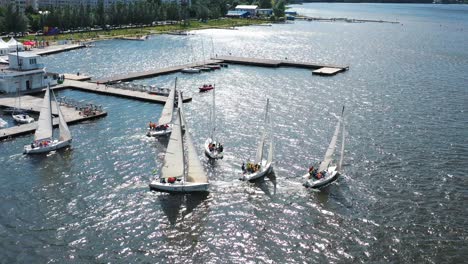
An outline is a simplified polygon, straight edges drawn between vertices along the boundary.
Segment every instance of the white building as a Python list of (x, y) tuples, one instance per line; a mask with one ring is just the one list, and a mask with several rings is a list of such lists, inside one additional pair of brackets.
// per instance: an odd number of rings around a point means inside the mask
[(44, 65), (40, 63), (40, 56), (34, 54), (23, 52), (19, 52), (18, 54), (12, 53), (8, 54), (9, 61), (9, 65), (0, 65), (0, 93), (15, 93), (18, 89), (22, 91), (30, 90), (44, 87), (48, 84), (56, 84), (57, 82), (46, 75)]
[(237, 5), (235, 8), (236, 11), (241, 11), (248, 12), (250, 16), (255, 16), (257, 15), (257, 11), (258, 7), (257, 5)]

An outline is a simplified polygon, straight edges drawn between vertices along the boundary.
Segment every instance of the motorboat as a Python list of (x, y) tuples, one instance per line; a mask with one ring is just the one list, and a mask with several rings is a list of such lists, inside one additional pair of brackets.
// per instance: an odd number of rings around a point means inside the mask
[(203, 86), (199, 87), (199, 92), (205, 92), (211, 90), (215, 88), (213, 85), (209, 84), (204, 84)]

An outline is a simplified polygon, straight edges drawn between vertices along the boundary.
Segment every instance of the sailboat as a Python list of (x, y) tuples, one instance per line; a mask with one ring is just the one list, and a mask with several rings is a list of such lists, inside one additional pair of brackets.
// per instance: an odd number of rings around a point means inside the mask
[(165, 104), (160, 117), (157, 124), (150, 122), (147, 134), (147, 136), (154, 136), (152, 137), (164, 136), (170, 134), (172, 130), (171, 127), (173, 125), (169, 124), (172, 122), (175, 99), (175, 95), (177, 83), (177, 78), (176, 78), (174, 86), (171, 90)]
[(40, 113), (38, 124), (34, 137), (34, 142), (24, 147), (24, 154), (32, 154), (45, 153), (65, 147), (70, 145), (72, 138), (66, 122), (58, 104), (54, 94), (52, 92), (59, 117), (59, 139), (53, 139), (52, 107), (50, 86), (47, 87)]
[[(344, 149), (345, 135), (345, 128), (343, 120), (344, 108), (343, 105), (341, 116), (337, 122), (333, 136), (324, 157), (317, 170), (312, 167), (309, 169), (309, 173), (306, 174), (302, 177), (307, 180), (303, 185), (307, 187), (319, 189), (333, 182), (338, 178), (341, 168), (343, 160)], [(341, 154), (340, 159), (338, 165), (331, 165), (337, 142), (340, 130), (342, 124), (342, 137)]]
[(215, 138), (216, 125), (215, 114), (215, 93), (213, 89), (213, 99), (211, 115), (211, 121), (212, 125), (211, 130), (211, 135), (210, 137), (206, 139), (204, 146), (205, 154), (211, 159), (222, 159), (223, 157), (223, 147)]
[(13, 110), (12, 117), (17, 123), (24, 124), (30, 123), (34, 122), (34, 118), (31, 117), (27, 114), (21, 109), (21, 94), (19, 86), (17, 90), (18, 107), (15, 107)]
[[(273, 158), (273, 136), (270, 136), (270, 142), (268, 156), (266, 160), (263, 159), (264, 149), (266, 138), (267, 131), (266, 130), (266, 125), (270, 122), (266, 122), (270, 119), (268, 118), (269, 104), (269, 99), (267, 99), (264, 121), (264, 125), (263, 132), (258, 145), (255, 161), (255, 163), (247, 162), (247, 166), (243, 163), (242, 167), (243, 173), (241, 180), (249, 180), (249, 181), (257, 179), (266, 175), (273, 171), (273, 166), (272, 162)], [(271, 133), (271, 123), (270, 125), (270, 135)]]
[[(185, 119), (182, 115), (181, 107), (178, 107), (177, 116), (173, 126), (172, 132), (170, 137), (159, 180), (154, 181), (149, 184), (151, 190), (166, 192), (186, 193), (193, 192), (204, 192), (208, 191), (209, 184), (207, 175), (204, 171), (197, 154), (191, 136), (187, 130), (183, 134), (181, 122)], [(187, 146), (187, 151), (184, 150), (184, 141)]]
[[(183, 73), (200, 73), (201, 71), (201, 69), (193, 67), (187, 67), (189, 68), (184, 68), (180, 71)], [(193, 58), (194, 57), (193, 54), (193, 48), (191, 45), (192, 57), (192, 63), (194, 63)]]

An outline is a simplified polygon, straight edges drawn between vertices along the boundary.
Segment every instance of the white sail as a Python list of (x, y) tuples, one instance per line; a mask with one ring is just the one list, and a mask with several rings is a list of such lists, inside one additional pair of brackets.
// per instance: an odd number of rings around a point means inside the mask
[(187, 145), (188, 159), (188, 165), (187, 182), (200, 183), (208, 183), (208, 178), (206, 174), (200, 161), (193, 143), (190, 133), (187, 132), (185, 133)]
[(270, 163), (271, 163), (273, 159), (274, 151), (273, 138), (272, 136), (270, 143), (268, 158), (267, 162)]
[(343, 121), (342, 136), (341, 154), (340, 159), (338, 167), (338, 171), (341, 171), (343, 160), (344, 155), (345, 141), (345, 126), (344, 119), (341, 121)]
[(52, 92), (54, 99), (55, 104), (59, 115), (59, 140), (62, 141), (66, 141), (72, 139), (72, 137), (70, 131), (62, 113), (58, 102), (53, 91)]
[(158, 122), (158, 125), (161, 125), (170, 123), (172, 120), (174, 105), (175, 97), (175, 93), (177, 81), (177, 79), (176, 79), (174, 87), (171, 90), (165, 104), (161, 114), (161, 116)]
[(163, 178), (176, 177), (183, 177), (184, 173), (184, 150), (183, 146), (182, 133), (180, 123), (180, 114), (178, 114), (175, 121), (173, 125), (172, 132), (169, 141), (164, 160), (164, 164), (161, 173)]
[(255, 163), (261, 163), (261, 162), (263, 158), (264, 146), (266, 134), (266, 124), (268, 113), (269, 99), (267, 99), (264, 121), (264, 126), (261, 138), (258, 145), (257, 150), (256, 156)]
[(214, 135), (215, 137), (216, 123), (215, 106), (215, 90), (217, 89), (213, 89), (212, 104), (212, 130), (211, 137), (212, 141), (215, 141)]
[(339, 134), (341, 122), (342, 122), (342, 116), (338, 121), (336, 127), (331, 141), (325, 154), (323, 161), (320, 163), (319, 170), (320, 171), (326, 170), (331, 162), (333, 157), (334, 152), (336, 147), (337, 139)]
[(181, 118), (180, 123), (183, 131), (184, 129), (185, 131), (185, 123), (186, 125), (185, 117), (183, 109), (183, 104), (182, 93), (179, 89), (178, 91), (178, 107), (180, 112), (180, 116)]
[(34, 140), (39, 140), (48, 139), (52, 137), (53, 130), (52, 123), (51, 107), (50, 92), (50, 87), (48, 86), (43, 100), (43, 104), (42, 104), (38, 121), (38, 125), (36, 131), (35, 130)]

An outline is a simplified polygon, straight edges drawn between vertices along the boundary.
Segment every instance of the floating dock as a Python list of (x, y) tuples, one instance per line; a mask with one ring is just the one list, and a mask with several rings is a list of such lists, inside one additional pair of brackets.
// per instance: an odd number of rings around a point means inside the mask
[(222, 61), (220, 62), (235, 64), (247, 65), (267, 67), (292, 67), (308, 69), (314, 69), (314, 70), (323, 68), (336, 69), (335, 71), (326, 71), (328, 72), (322, 75), (334, 75), (340, 72), (348, 70), (350, 66), (337, 65), (316, 63), (300, 62), (285, 60), (260, 59), (256, 58), (252, 58), (229, 56), (219, 56), (215, 58)]
[[(188, 64), (178, 66), (174, 66), (142, 72), (137, 72), (113, 76), (108, 78), (97, 80), (100, 83), (112, 83), (122, 81), (129, 81), (147, 78), (179, 72), (185, 68), (198, 67), (210, 64), (226, 63), (231, 64), (249, 65), (253, 66), (268, 67), (292, 67), (317, 70), (318, 69), (326, 68), (329, 70), (323, 71), (322, 75), (326, 75), (331, 76), (349, 69), (349, 66), (336, 65), (316, 63), (298, 62), (286, 60), (280, 60), (264, 59), (228, 56), (219, 56), (206, 61)], [(334, 69), (333, 71), (329, 69)]]
[[(107, 112), (103, 111), (101, 112), (97, 112), (93, 115), (84, 115), (78, 110), (72, 107), (61, 105), (61, 110), (64, 116), (65, 121), (69, 124), (73, 124), (79, 122), (92, 119), (103, 117), (107, 115)], [(0, 140), (7, 139), (26, 134), (33, 133), (37, 127), (37, 122), (27, 124), (23, 124), (3, 129), (0, 129)], [(30, 111), (35, 112), (39, 112), (43, 102), (43, 98), (34, 97), (27, 95), (21, 97), (21, 108)], [(6, 107), (15, 107), (16, 103), (15, 104), (16, 98), (14, 97), (0, 97), (0, 105)], [(58, 127), (58, 117), (53, 119), (53, 123), (54, 127)], [(53, 105), (52, 109), (52, 113), (56, 116), (58, 116), (55, 105)]]
[[(111, 87), (100, 82), (96, 83), (78, 81), (70, 80), (66, 79), (63, 84), (53, 87), (54, 90), (65, 89), (69, 88), (74, 89), (101, 94), (114, 96), (132, 99), (149, 102), (163, 104), (167, 101), (167, 97), (153, 94), (150, 94), (146, 92), (129, 90)], [(183, 102), (188, 102), (192, 100), (192, 98), (187, 96), (183, 96)]]
[(210, 59), (212, 60), (206, 60), (205, 62), (201, 62), (182, 65), (177, 66), (173, 66), (164, 68), (141, 72), (138, 72), (113, 76), (108, 78), (97, 80), (97, 82), (102, 83), (112, 83), (120, 81), (133, 81), (131, 80), (141, 79), (163, 75), (179, 72), (185, 68), (195, 67), (199, 67), (208, 64), (212, 64), (221, 63), (221, 60), (216, 60)]

